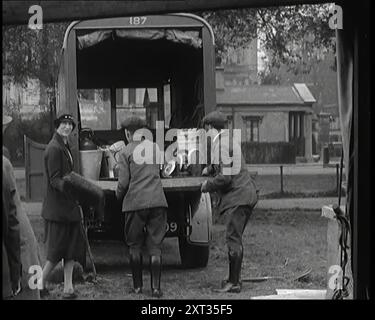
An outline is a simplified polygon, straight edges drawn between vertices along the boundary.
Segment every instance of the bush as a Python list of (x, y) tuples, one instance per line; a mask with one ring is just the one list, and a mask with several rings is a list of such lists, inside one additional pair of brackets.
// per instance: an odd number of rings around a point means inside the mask
[(24, 135), (36, 142), (44, 144), (48, 143), (52, 136), (51, 127), (51, 116), (49, 112), (42, 112), (29, 119), (24, 119), (17, 113), (11, 114), (13, 120), (5, 132), (3, 139), (3, 145), (8, 148), (11, 157), (11, 161), (14, 166), (24, 166), (25, 157), (24, 156)]
[(288, 142), (272, 142), (268, 143), (260, 142), (242, 142), (242, 148), (243, 154), (247, 163), (252, 164), (291, 164), (296, 162), (296, 148), (295, 144)]

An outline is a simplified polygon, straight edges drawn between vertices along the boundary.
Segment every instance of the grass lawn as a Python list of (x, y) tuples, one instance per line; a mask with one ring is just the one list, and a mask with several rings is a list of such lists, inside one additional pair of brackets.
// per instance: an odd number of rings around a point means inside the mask
[[(329, 194), (329, 196), (336, 196), (336, 175), (321, 174), (319, 175), (284, 175), (283, 180), (283, 190), (286, 194), (295, 194), (308, 195), (320, 193), (324, 196), (324, 194)], [(279, 175), (261, 175), (256, 177), (256, 181), (257, 185), (260, 190), (260, 195), (265, 196), (269, 194), (278, 194), (281, 190), (281, 184)]]
[[(253, 296), (270, 294), (274, 294), (276, 289), (326, 289), (326, 243), (327, 221), (321, 217), (319, 211), (303, 211), (299, 210), (285, 211), (275, 211), (255, 210), (244, 233), (244, 254), (242, 279), (259, 276), (276, 276), (284, 278), (280, 280), (271, 280), (255, 283), (243, 281), (243, 292), (236, 294), (220, 294), (213, 292), (213, 288), (218, 288), (221, 279), (226, 278), (228, 273), (227, 252), (225, 245), (225, 229), (223, 216), (214, 224), (209, 263), (206, 268), (189, 270), (185, 270), (180, 267), (180, 262), (177, 240), (172, 238), (164, 240), (163, 249), (163, 262), (162, 287), (165, 299), (248, 299)], [(144, 269), (144, 295), (138, 296), (126, 293), (132, 284), (125, 245), (121, 243), (102, 243), (93, 245), (92, 249), (98, 273), (98, 284), (77, 281), (75, 285), (81, 299), (149, 299), (149, 277), (148, 268)], [(32, 216), (30, 220), (34, 228), (44, 256), (42, 240), (43, 226), (39, 216)], [(62, 283), (52, 283), (50, 299), (59, 299), (62, 291)], [(308, 277), (302, 281), (294, 281), (295, 277), (308, 268), (312, 270)], [(55, 279), (62, 281), (61, 273)]]

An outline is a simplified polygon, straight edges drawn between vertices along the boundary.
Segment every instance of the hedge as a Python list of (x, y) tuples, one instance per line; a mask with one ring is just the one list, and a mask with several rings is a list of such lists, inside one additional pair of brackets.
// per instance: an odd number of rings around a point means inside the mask
[(291, 164), (296, 163), (296, 147), (294, 143), (288, 142), (268, 142), (270, 143), (262, 142), (242, 142), (242, 151), (247, 164)]

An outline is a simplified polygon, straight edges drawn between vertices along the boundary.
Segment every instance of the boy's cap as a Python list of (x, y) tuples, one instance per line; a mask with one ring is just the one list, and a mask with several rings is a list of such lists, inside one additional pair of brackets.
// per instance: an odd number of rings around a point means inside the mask
[(227, 118), (222, 112), (218, 111), (215, 111), (211, 112), (204, 117), (202, 121), (203, 123), (203, 125), (211, 125), (214, 127), (224, 127), (224, 126), (227, 122)]
[(138, 117), (134, 116), (131, 116), (122, 121), (121, 126), (122, 129), (128, 129), (135, 130), (140, 129), (146, 127), (146, 122), (142, 119)]

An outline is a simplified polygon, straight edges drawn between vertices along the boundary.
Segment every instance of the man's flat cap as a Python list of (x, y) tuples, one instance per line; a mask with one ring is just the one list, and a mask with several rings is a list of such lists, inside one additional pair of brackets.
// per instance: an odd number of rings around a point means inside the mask
[(227, 122), (227, 118), (222, 112), (218, 111), (215, 111), (211, 112), (204, 117), (202, 121), (203, 123), (203, 125), (211, 125), (214, 127), (216, 127), (223, 128)]
[(135, 130), (140, 129), (146, 127), (146, 122), (142, 119), (138, 117), (135, 116), (131, 116), (122, 121), (121, 126), (122, 129)]

